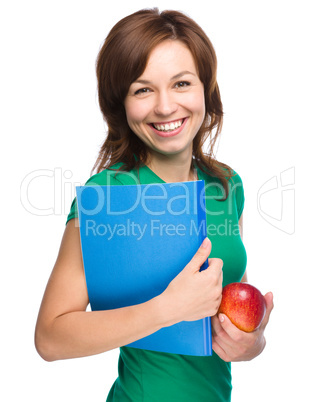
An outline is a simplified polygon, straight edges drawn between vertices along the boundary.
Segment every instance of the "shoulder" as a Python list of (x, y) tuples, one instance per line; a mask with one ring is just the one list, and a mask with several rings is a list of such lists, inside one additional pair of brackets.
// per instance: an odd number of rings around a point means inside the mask
[[(126, 185), (130, 185), (139, 184), (138, 172), (135, 169), (131, 171), (125, 171), (121, 169), (123, 165), (121, 162), (111, 167), (93, 175), (86, 181), (85, 186), (103, 186)], [(70, 211), (67, 217), (66, 224), (70, 220), (74, 218), (78, 217), (77, 204), (77, 198), (75, 197), (71, 205)]]
[[(230, 187), (243, 187), (243, 183), (241, 178), (242, 177), (238, 174), (239, 173), (229, 166), (225, 165), (227, 164), (220, 163), (220, 167), (222, 174), (222, 175), (227, 182), (228, 182)], [(216, 183), (221, 184), (221, 179), (216, 176), (216, 175), (209, 172), (206, 173), (204, 170), (197, 167), (199, 177), (207, 182)]]
[[(228, 189), (228, 195), (227, 199), (231, 200), (235, 203), (237, 210), (239, 219), (244, 209), (244, 204), (245, 200), (243, 184), (242, 179), (238, 172), (229, 166), (223, 164), (222, 168), (224, 172), (224, 176), (227, 181)], [(221, 180), (216, 177), (209, 174), (205, 174), (203, 172), (198, 176), (205, 181), (206, 187), (209, 183), (209, 191), (214, 191), (212, 188), (216, 186), (219, 196), (224, 196), (226, 188), (222, 189), (222, 184)]]
[(229, 180), (229, 184), (232, 186), (239, 187), (243, 187), (243, 182), (241, 177), (236, 171), (232, 169), (232, 175)]

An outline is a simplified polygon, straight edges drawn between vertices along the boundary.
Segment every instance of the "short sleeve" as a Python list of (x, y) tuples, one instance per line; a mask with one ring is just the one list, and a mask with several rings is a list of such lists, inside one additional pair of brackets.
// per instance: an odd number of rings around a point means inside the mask
[[(117, 172), (113, 171), (105, 170), (90, 177), (85, 184), (86, 185), (119, 185), (123, 184), (113, 175)], [(76, 197), (75, 197), (72, 202), (70, 209), (70, 211), (67, 217), (66, 224), (72, 219), (77, 218), (78, 216), (77, 201)]]
[(231, 184), (230, 182), (231, 187), (231, 191), (235, 196), (236, 203), (237, 207), (238, 218), (239, 220), (241, 216), (244, 208), (244, 204), (245, 200), (243, 184), (241, 177), (234, 170), (234, 175), (231, 179)]
[(66, 224), (72, 219), (76, 218), (78, 217), (77, 204), (77, 203), (76, 196), (72, 202), (71, 206), (70, 211), (67, 217)]

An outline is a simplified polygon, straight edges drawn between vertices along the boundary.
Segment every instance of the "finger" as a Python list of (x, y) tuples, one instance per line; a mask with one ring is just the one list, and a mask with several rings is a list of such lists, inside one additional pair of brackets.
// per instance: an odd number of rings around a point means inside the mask
[(239, 361), (249, 359), (249, 360), (261, 352), (264, 347), (260, 348), (261, 342), (264, 338), (263, 333), (261, 337), (260, 334), (262, 333), (254, 331), (250, 333), (247, 333), (239, 329), (231, 322), (227, 316), (223, 314), (219, 314), (219, 321), (222, 329), (219, 333), (219, 335), (214, 337), (215, 342), (221, 347), (230, 361)]
[(211, 322), (212, 336), (219, 336), (219, 335), (223, 330), (220, 324), (219, 319), (217, 314), (211, 317)]
[[(224, 349), (232, 347), (234, 342), (223, 326), (223, 322), (221, 322), (217, 314), (216, 316), (211, 317), (212, 331), (212, 336), (216, 343), (223, 349)], [(225, 317), (228, 319), (226, 316)]]
[(230, 350), (232, 347), (232, 342), (229, 336), (222, 327), (218, 317), (216, 314), (215, 316), (211, 317), (212, 331), (212, 348), (217, 355), (222, 359), (229, 362), (229, 358), (226, 350)]
[(223, 272), (222, 271), (223, 264), (223, 260), (222, 260), (218, 258), (209, 258), (208, 261), (208, 268), (210, 268), (209, 272), (214, 270), (218, 272), (220, 275), (220, 279), (222, 285)]
[(201, 245), (193, 257), (188, 264), (187, 263), (186, 269), (191, 270), (194, 272), (196, 272), (200, 270), (200, 268), (207, 259), (211, 251), (211, 244), (210, 240), (206, 237)]
[(268, 292), (268, 293), (264, 295), (265, 300), (266, 304), (266, 311), (265, 316), (261, 324), (261, 326), (264, 330), (269, 321), (270, 315), (274, 307), (273, 299), (273, 295), (272, 292)]
[(221, 346), (214, 340), (213, 340), (212, 344), (212, 348), (215, 353), (223, 360), (226, 362), (229, 362), (230, 360), (227, 354)]
[[(221, 326), (220, 336), (222, 337), (223, 336), (224, 337), (224, 341), (229, 344), (232, 345), (233, 341), (236, 340), (238, 341), (242, 335), (242, 331), (234, 325), (228, 317), (224, 314), (220, 313), (218, 316), (220, 326)], [(224, 332), (225, 334), (222, 333)]]

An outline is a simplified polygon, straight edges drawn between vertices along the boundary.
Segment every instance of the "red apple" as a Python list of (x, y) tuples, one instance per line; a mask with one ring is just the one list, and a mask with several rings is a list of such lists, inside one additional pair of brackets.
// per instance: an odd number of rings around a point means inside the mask
[(247, 283), (232, 283), (224, 286), (222, 293), (222, 300), (218, 312), (227, 315), (231, 322), (241, 330), (247, 332), (251, 332), (258, 328), (264, 318), (266, 311), (266, 303), (264, 297), (258, 289)]

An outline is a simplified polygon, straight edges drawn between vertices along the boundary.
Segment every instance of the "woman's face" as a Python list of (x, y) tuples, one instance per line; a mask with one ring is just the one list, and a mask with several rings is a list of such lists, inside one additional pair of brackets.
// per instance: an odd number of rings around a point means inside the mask
[(166, 40), (154, 48), (149, 58), (145, 71), (130, 87), (125, 100), (125, 108), (128, 123), (131, 129), (148, 147), (152, 156), (157, 153), (161, 153), (165, 155), (187, 158), (192, 157), (192, 146), (193, 140), (203, 122), (205, 114), (204, 87), (198, 76), (193, 57), (189, 49), (181, 42), (177, 40)]

